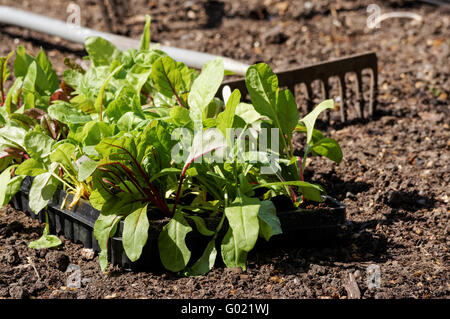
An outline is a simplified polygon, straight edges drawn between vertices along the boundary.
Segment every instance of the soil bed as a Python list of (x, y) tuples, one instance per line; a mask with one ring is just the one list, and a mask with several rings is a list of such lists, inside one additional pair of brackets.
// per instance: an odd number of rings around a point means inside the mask
[[(166, 44), (220, 54), (251, 63), (264, 60), (277, 69), (316, 62), (369, 50), (375, 50), (379, 59), (379, 110), (375, 118), (369, 122), (328, 129), (331, 136), (339, 141), (345, 157), (339, 166), (313, 158), (304, 178), (322, 184), (329, 194), (346, 205), (348, 223), (340, 230), (338, 239), (321, 248), (270, 247), (250, 254), (247, 272), (219, 267), (204, 276), (193, 278), (180, 278), (166, 272), (132, 273), (113, 266), (106, 275), (100, 272), (97, 257), (92, 258), (82, 247), (63, 238), (63, 245), (60, 249), (35, 251), (26, 247), (30, 241), (39, 238), (43, 228), (38, 221), (8, 207), (0, 209), (0, 298), (338, 298), (348, 298), (347, 281), (350, 273), (354, 274), (363, 298), (448, 298), (450, 273), (448, 263), (449, 232), (450, 126), (449, 106), (450, 70), (450, 12), (429, 5), (417, 4), (404, 8), (395, 8), (379, 2), (383, 12), (406, 10), (422, 15), (424, 23), (418, 26), (413, 20), (391, 19), (383, 21), (380, 29), (366, 29), (366, 6), (374, 1), (335, 1), (333, 8), (318, 1), (306, 9), (302, 1), (263, 1), (246, 2), (247, 10), (239, 9), (242, 1), (230, 0), (216, 6), (206, 5), (207, 1), (138, 1), (127, 12), (121, 31), (136, 38), (143, 28), (142, 12), (152, 14), (152, 39)], [(83, 54), (82, 47), (36, 33), (8, 26), (0, 26), (0, 55), (4, 55), (18, 45), (23, 45), (34, 54), (43, 46), (60, 75), (63, 69), (63, 57), (80, 58)], [(53, 1), (51, 5), (45, 1), (22, 2), (3, 0), (2, 4), (16, 6), (62, 19), (66, 16), (67, 1)], [(95, 1), (80, 0), (83, 25), (105, 30), (100, 10)], [(70, 263), (81, 266), (82, 282), (80, 289), (68, 289), (66, 281), (69, 275), (65, 271)], [(367, 289), (367, 267), (372, 264), (379, 265), (381, 272), (381, 287), (374, 289)]]

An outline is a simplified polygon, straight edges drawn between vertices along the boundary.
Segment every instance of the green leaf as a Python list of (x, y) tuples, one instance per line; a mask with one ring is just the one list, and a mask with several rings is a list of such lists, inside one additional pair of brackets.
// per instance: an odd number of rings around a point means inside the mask
[(37, 65), (34, 60), (29, 67), (27, 72), (24, 78), (22, 89), (23, 102), (23, 106), (24, 110), (36, 107), (35, 103), (37, 96), (36, 88), (35, 88), (37, 81)]
[(175, 174), (183, 172), (181, 171), (183, 170), (176, 168), (165, 168), (160, 171), (160, 172), (153, 175), (151, 177), (149, 181), (152, 182), (163, 176), (171, 174)]
[(74, 170), (72, 162), (72, 153), (73, 155), (76, 149), (76, 146), (70, 143), (63, 143), (65, 144), (61, 144), (51, 153), (50, 158), (51, 161), (54, 162), (61, 164), (67, 172), (68, 171), (73, 176), (76, 172)]
[[(102, 111), (104, 96), (106, 88), (109, 82), (114, 76), (116, 74), (123, 68), (123, 65), (120, 65), (114, 69), (109, 75), (103, 84), (98, 95), (97, 96), (94, 106), (96, 111), (99, 113), (103, 112)], [(102, 116), (100, 113), (100, 117)]]
[(36, 57), (36, 60), (38, 64), (42, 70), (48, 83), (46, 89), (50, 92), (48, 93), (52, 93), (59, 88), (59, 81), (58, 76), (52, 65), (50, 61), (47, 57), (43, 49), (41, 47), (41, 49)]
[[(175, 62), (173, 59), (167, 56), (165, 56), (160, 58), (153, 64), (152, 69), (150, 76), (154, 83), (156, 88), (159, 92), (165, 96), (170, 98), (176, 95), (180, 98), (180, 94), (188, 91), (190, 83), (186, 83), (184, 79), (183, 74), (188, 71), (183, 70), (187, 68), (184, 64)], [(185, 106), (182, 100), (181, 102), (181, 106)]]
[(49, 156), (52, 150), (52, 147), (55, 142), (52, 138), (45, 134), (39, 132), (31, 131), (25, 135), (24, 140), (24, 145), (27, 152), (30, 156), (46, 163), (46, 160)]
[(94, 161), (89, 158), (86, 158), (80, 165), (78, 169), (78, 181), (81, 182), (85, 181), (87, 178), (91, 176), (96, 169), (98, 164), (98, 162)]
[(169, 121), (178, 127), (186, 127), (191, 121), (190, 117), (189, 116), (189, 110), (183, 107), (177, 105), (170, 109), (170, 117)]
[(59, 102), (52, 104), (48, 109), (48, 114), (53, 118), (63, 123), (68, 124), (83, 124), (92, 121), (92, 117), (79, 111), (66, 102), (59, 101)]
[(10, 202), (10, 201), (14, 196), (20, 189), (22, 182), (25, 177), (26, 176), (15, 176), (8, 182), (3, 202), (3, 205), (5, 205)]
[(14, 51), (12, 51), (5, 57), (0, 57), (0, 92), (1, 96), (0, 105), (1, 106), (4, 104), (6, 99), (5, 94), (5, 83), (8, 78), (10, 75), (10, 71), (7, 65), (8, 61), (10, 58), (14, 53)]
[(281, 234), (282, 232), (280, 220), (278, 218), (276, 213), (276, 209), (272, 201), (265, 200), (261, 202), (261, 206), (258, 213), (259, 223), (259, 234), (263, 237), (268, 241), (274, 235)]
[(308, 114), (299, 121), (303, 122), (305, 124), (307, 132), (306, 131), (307, 137), (307, 144), (309, 144), (312, 138), (314, 126), (317, 119), (321, 112), (322, 112), (327, 109), (333, 109), (334, 107), (334, 102), (331, 98), (322, 102), (318, 105)]
[(44, 173), (47, 172), (45, 166), (42, 162), (38, 160), (33, 158), (29, 158), (23, 162), (16, 168), (15, 173), (16, 175), (31, 176), (33, 177)]
[(317, 154), (325, 157), (337, 163), (340, 163), (343, 157), (343, 154), (341, 149), (337, 141), (331, 138), (324, 138), (318, 141), (319, 142), (314, 143), (312, 148), (313, 152)]
[(238, 240), (233, 236), (233, 231), (230, 227), (227, 232), (222, 241), (221, 248), (221, 252), (222, 258), (226, 266), (230, 268), (241, 267), (244, 271), (246, 268), (246, 264), (248, 252), (240, 248)]
[(12, 86), (9, 89), (4, 106), (5, 110), (6, 109), (7, 113), (11, 114), (13, 112), (18, 108), (19, 100), (20, 96), (22, 92), (23, 78), (21, 77), (17, 77)]
[(10, 75), (10, 71), (7, 65), (8, 61), (14, 53), (14, 51), (12, 51), (5, 57), (0, 57), (0, 80), (1, 78), (0, 85), (3, 87), (4, 84)]
[(323, 188), (318, 185), (317, 185), (302, 181), (288, 181), (284, 182), (281, 182), (267, 183), (259, 185), (254, 186), (253, 189), (270, 187), (273, 186), (279, 187), (283, 186), (298, 186), (305, 197), (307, 199), (312, 200), (318, 202), (322, 202), (323, 200), (321, 196), (322, 191), (323, 193)]
[(249, 67), (246, 73), (246, 86), (256, 111), (263, 115), (267, 116), (273, 123), (283, 134), (281, 134), (282, 148), (287, 150), (286, 134), (289, 139), (295, 126), (292, 119), (298, 119), (297, 108), (295, 103), (295, 99), (290, 91), (286, 90), (279, 92), (278, 79), (276, 75), (267, 64), (261, 63)]
[(250, 124), (251, 124), (259, 120), (260, 120), (261, 116), (255, 109), (253, 105), (245, 103), (239, 103), (236, 108), (236, 113), (235, 115), (242, 119), (245, 123)]
[(203, 118), (203, 113), (216, 94), (220, 86), (224, 76), (224, 67), (223, 60), (218, 57), (206, 63), (205, 64), (199, 76), (195, 80), (192, 86), (189, 96), (188, 101), (190, 108), (190, 117), (194, 122), (201, 122)]
[(174, 272), (180, 271), (185, 268), (191, 256), (191, 253), (185, 243), (185, 237), (192, 229), (187, 222), (180, 211), (176, 211), (175, 214), (168, 224), (163, 227), (158, 239), (158, 244), (161, 260), (165, 268)]
[[(18, 46), (14, 66), (14, 73), (16, 77), (23, 77), (24, 79), (29, 78), (29, 84), (33, 83), (31, 93), (35, 91), (35, 86), (39, 93), (49, 95), (55, 91), (59, 86), (59, 81), (57, 75), (50, 62), (45, 55), (45, 53), (41, 50), (36, 58), (36, 59), (26, 53), (24, 46)], [(31, 86), (24, 84), (24, 93), (26, 88), (30, 90)]]
[(140, 207), (126, 217), (124, 223), (124, 227), (122, 235), (122, 241), (124, 249), (129, 259), (134, 262), (141, 256), (142, 250), (146, 243), (148, 237), (149, 223), (147, 215), (147, 205)]
[(49, 223), (47, 211), (45, 211), (45, 216), (46, 222), (45, 227), (43, 233), (43, 235), (37, 240), (30, 242), (28, 247), (34, 249), (52, 248), (55, 247), (60, 246), (62, 243), (60, 239), (56, 236), (54, 235), (50, 235), (49, 227)]
[(225, 140), (221, 132), (213, 128), (214, 129), (207, 130), (203, 132), (199, 132), (194, 136), (191, 149), (184, 166), (183, 169), (185, 169), (195, 160), (205, 155), (206, 154), (216, 150), (225, 148), (227, 145)]
[(247, 71), (245, 76), (246, 86), (256, 111), (262, 115), (268, 116), (272, 120), (277, 118), (276, 110), (277, 102), (277, 97), (279, 89), (278, 84), (278, 79), (276, 75), (266, 63), (260, 63), (255, 65), (250, 66)]
[(292, 93), (288, 90), (283, 90), (279, 92), (276, 111), (279, 118), (280, 123), (282, 131), (290, 139), (292, 135), (293, 130), (295, 129), (297, 124), (299, 120), (299, 115), (295, 98)]
[(205, 236), (211, 236), (215, 234), (215, 232), (208, 229), (203, 218), (198, 216), (192, 215), (186, 215), (186, 217), (194, 221), (195, 224), (199, 233), (200, 233)]
[(48, 205), (49, 202), (52, 198), (60, 182), (48, 172), (39, 175), (34, 178), (29, 194), (29, 205), (31, 210), (36, 214), (37, 214)]
[(114, 236), (117, 229), (117, 226), (122, 216), (115, 214), (107, 214), (109, 215), (100, 214), (94, 225), (94, 235), (98, 242), (101, 251), (99, 254), (99, 260), (102, 272), (106, 270), (108, 263), (108, 242), (110, 237)]
[(102, 66), (110, 66), (114, 60), (120, 60), (122, 54), (112, 43), (105, 39), (100, 37), (87, 37), (85, 40), (85, 48), (89, 55), (89, 57), (95, 67)]
[(240, 91), (236, 89), (235, 89), (228, 99), (225, 110), (217, 116), (217, 128), (222, 131), (222, 132), (226, 137), (227, 135), (227, 129), (229, 128), (233, 128), (233, 124), (236, 111), (236, 109), (240, 101), (241, 95)]
[(141, 38), (140, 45), (140, 50), (149, 50), (150, 48), (150, 31), (151, 17), (148, 15), (145, 16), (146, 20), (143, 33)]
[(12, 126), (7, 126), (0, 128), (0, 143), (4, 148), (9, 147), (19, 148), (20, 149), (25, 150), (24, 142), (25, 136), (28, 132), (26, 130), (20, 127)]
[(233, 237), (236, 244), (239, 249), (248, 252), (253, 248), (258, 238), (259, 228), (258, 213), (260, 209), (261, 203), (258, 198), (252, 198), (242, 195), (241, 197), (237, 197), (231, 206), (225, 208), (225, 214), (233, 231)]
[(5, 206), (8, 201), (6, 201), (6, 197), (7, 185), (9, 182), (11, 178), (11, 170), (9, 166), (8, 168), (3, 171), (0, 175), (0, 200), (1, 206)]
[(114, 135), (115, 130), (114, 125), (103, 122), (91, 121), (79, 128), (76, 132), (72, 132), (68, 135), (76, 141), (85, 146), (94, 146), (100, 143), (103, 139), (108, 138)]
[(217, 254), (217, 250), (215, 246), (216, 235), (210, 241), (207, 246), (202, 255), (195, 263), (184, 272), (184, 276), (199, 276), (204, 274), (211, 270), (214, 266)]
[[(313, 144), (324, 138), (325, 138), (324, 134), (320, 131), (316, 129), (313, 129), (312, 133), (312, 137), (311, 140)], [(296, 127), (295, 130), (295, 131), (300, 132), (302, 132), (306, 134), (307, 130), (305, 125), (303, 122), (299, 122)]]

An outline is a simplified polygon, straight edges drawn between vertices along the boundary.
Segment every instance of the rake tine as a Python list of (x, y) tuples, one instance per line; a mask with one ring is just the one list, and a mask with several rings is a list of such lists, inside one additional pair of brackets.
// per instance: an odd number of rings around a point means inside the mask
[(356, 80), (357, 78), (356, 85), (356, 98), (358, 102), (358, 104), (356, 107), (356, 108), (358, 115), (359, 118), (364, 118), (364, 101), (362, 91), (363, 89), (362, 84), (362, 80), (361, 71), (358, 70), (356, 73)]
[(307, 107), (307, 111), (308, 113), (312, 111), (314, 107), (313, 96), (313, 94), (311, 86), (311, 82), (307, 81), (309, 82), (305, 82), (306, 90)]
[(370, 68), (370, 91), (369, 108), (368, 113), (369, 111), (368, 117), (372, 117), (376, 107), (376, 99), (378, 87), (377, 86), (378, 81), (377, 76), (378, 75), (376, 71), (373, 70), (375, 69)]
[[(329, 99), (330, 93), (330, 86), (328, 80), (328, 78), (323, 78), (319, 81), (321, 82), (321, 86), (322, 96), (324, 100), (325, 100)], [(324, 118), (327, 123), (330, 119), (329, 112), (324, 112)]]
[(295, 90), (295, 84), (290, 85), (288, 86), (288, 90), (291, 91), (291, 92), (295, 98), (296, 95)]
[[(331, 98), (330, 86), (327, 80), (332, 77), (338, 77), (340, 86), (339, 90), (342, 100), (340, 106), (340, 117), (343, 123), (348, 120), (348, 107), (354, 107), (357, 118), (361, 119), (370, 117), (375, 110), (376, 106), (378, 89), (377, 91), (378, 79), (377, 58), (375, 52), (369, 52), (345, 57), (333, 60), (295, 68), (288, 69), (283, 71), (277, 72), (280, 87), (287, 87), (295, 94), (294, 90), (296, 84), (304, 84), (306, 88), (306, 108), (308, 113), (314, 109), (313, 92), (311, 85), (313, 81), (317, 80), (321, 81), (322, 95), (326, 98)], [(356, 106), (348, 100), (347, 92), (346, 77), (347, 74), (355, 74), (356, 78)], [(364, 101), (362, 77), (361, 71), (369, 68), (371, 72), (371, 79), (369, 91), (370, 101)], [(232, 89), (236, 88), (245, 89), (244, 79), (226, 81), (223, 85), (229, 85)], [(365, 103), (369, 103), (367, 108), (364, 107)], [(328, 121), (331, 116), (327, 116)]]
[(346, 123), (347, 117), (346, 111), (347, 105), (346, 88), (345, 77), (342, 75), (340, 75), (339, 78), (339, 92), (341, 100), (340, 103), (340, 111), (341, 121)]

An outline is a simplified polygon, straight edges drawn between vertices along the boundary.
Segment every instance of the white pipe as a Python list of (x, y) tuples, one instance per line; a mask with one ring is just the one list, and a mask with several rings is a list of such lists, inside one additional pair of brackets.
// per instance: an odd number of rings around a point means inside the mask
[[(103, 37), (111, 42), (121, 50), (132, 48), (139, 48), (140, 41), (126, 37), (98, 31), (44, 16), (22, 10), (0, 5), (0, 23), (10, 24), (30, 29), (62, 38), (73, 42), (84, 43), (85, 37), (94, 36)], [(201, 69), (204, 63), (217, 57), (216, 55), (162, 45), (159, 48), (177, 61), (181, 61), (190, 67)], [(229, 58), (223, 57), (225, 69), (233, 72), (237, 75), (244, 75), (249, 65), (240, 62)]]
[(392, 12), (383, 14), (378, 17), (374, 20), (374, 25), (376, 25), (387, 19), (394, 18), (406, 18), (413, 19), (419, 22), (421, 22), (423, 19), (421, 15), (411, 12), (403, 12), (397, 11), (399, 12)]

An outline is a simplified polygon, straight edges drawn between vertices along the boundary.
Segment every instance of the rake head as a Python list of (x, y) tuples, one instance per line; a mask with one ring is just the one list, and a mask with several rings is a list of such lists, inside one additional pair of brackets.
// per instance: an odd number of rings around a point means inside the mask
[[(377, 55), (374, 52), (370, 52), (346, 57), (302, 67), (285, 70), (277, 73), (279, 81), (279, 86), (288, 88), (296, 96), (296, 89), (301, 85), (304, 89), (304, 96), (307, 102), (306, 106), (308, 113), (314, 106), (314, 97), (313, 82), (319, 82), (320, 100), (332, 98), (335, 100), (339, 113), (340, 122), (345, 123), (348, 119), (348, 115), (353, 114), (352, 119), (368, 119), (372, 116), (376, 108), (376, 102), (378, 82)], [(247, 91), (244, 79), (225, 81), (222, 86), (228, 85), (232, 89), (239, 89), (242, 93), (247, 94)], [(364, 100), (363, 88), (367, 87), (367, 85), (363, 85), (363, 71), (371, 78), (368, 84), (368, 98)], [(332, 90), (331, 78), (337, 85), (337, 90)], [(325, 120), (330, 121), (328, 113), (325, 113)]]

